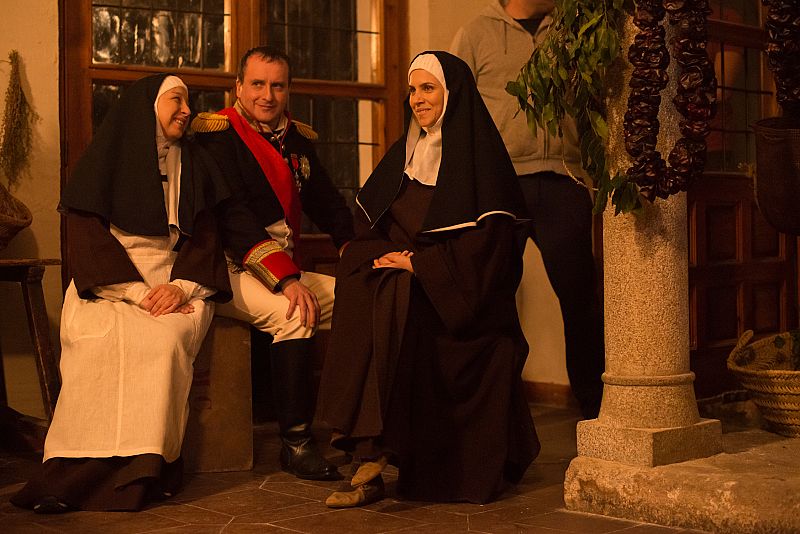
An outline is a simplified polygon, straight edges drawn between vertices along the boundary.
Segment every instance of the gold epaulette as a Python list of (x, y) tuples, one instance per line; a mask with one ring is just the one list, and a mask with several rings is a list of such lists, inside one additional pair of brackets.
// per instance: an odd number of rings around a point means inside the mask
[(207, 112), (200, 112), (191, 123), (191, 127), (193, 131), (202, 133), (215, 132), (226, 130), (229, 126), (229, 118), (224, 115)]
[(296, 127), (299, 133), (310, 140), (314, 140), (318, 139), (318, 135), (311, 126), (305, 123), (294, 120), (292, 122)]

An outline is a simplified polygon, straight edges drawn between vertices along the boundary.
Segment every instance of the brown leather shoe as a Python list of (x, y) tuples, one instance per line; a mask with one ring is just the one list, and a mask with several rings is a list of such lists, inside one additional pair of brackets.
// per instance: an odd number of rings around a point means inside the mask
[(362, 462), (358, 469), (352, 478), (351, 482), (351, 486), (355, 488), (372, 480), (381, 474), (388, 463), (388, 458), (382, 455), (374, 461)]
[(325, 501), (326, 506), (333, 508), (347, 508), (363, 506), (379, 501), (385, 496), (385, 488), (383, 478), (379, 475), (368, 482), (357, 486), (351, 491), (338, 491), (331, 494)]

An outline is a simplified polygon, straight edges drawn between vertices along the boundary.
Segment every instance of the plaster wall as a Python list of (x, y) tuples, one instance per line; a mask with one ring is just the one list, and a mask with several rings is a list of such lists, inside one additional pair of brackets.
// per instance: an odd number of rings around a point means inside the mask
[[(56, 210), (60, 189), (59, 77), (58, 62), (58, 0), (39, 0), (22, 3), (12, 0), (0, 0), (0, 60), (6, 60), (10, 51), (15, 48), (21, 56), (21, 76), (23, 89), (30, 105), (39, 117), (34, 128), (29, 170), (12, 193), (29, 207), (33, 215), (32, 225), (20, 232), (0, 254), (0, 258), (60, 258), (60, 220)], [(3, 354), (9, 405), (27, 414), (42, 417), (44, 413), (20, 287), (18, 283), (0, 282), (0, 348)], [(62, 300), (59, 266), (46, 268), (43, 283), (52, 337), (57, 349), (57, 336)], [(5, 95), (11, 70), (9, 62), (0, 62), (0, 95)], [(7, 178), (0, 175), (0, 181), (7, 186)], [(0, 118), (4, 119), (4, 109), (0, 106)]]
[[(565, 365), (565, 351), (560, 306), (547, 277), (538, 248), (530, 239), (524, 255), (525, 270), (517, 299), (521, 323), (530, 347), (530, 352), (523, 374), (526, 381), (564, 385), (569, 383)], [(409, 59), (424, 50), (435, 49), (448, 50), (455, 34), (460, 27), (471, 20), (488, 4), (490, 0), (459, 0), (455, 10), (453, 0), (409, 0)]]

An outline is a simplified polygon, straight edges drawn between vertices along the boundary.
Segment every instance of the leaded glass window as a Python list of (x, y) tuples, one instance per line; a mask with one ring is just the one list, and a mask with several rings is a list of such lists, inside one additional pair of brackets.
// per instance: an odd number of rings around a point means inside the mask
[[(261, 10), (265, 17), (261, 27), (262, 41), (287, 53), (292, 62), (293, 85), (290, 109), (294, 117), (311, 124), (321, 137), (315, 144), (319, 157), (332, 179), (352, 208), (357, 191), (366, 180), (379, 157), (379, 136), (376, 126), (386, 104), (378, 99), (363, 98), (363, 86), (382, 83), (384, 77), (379, 59), (381, 55), (381, 19), (383, 2), (376, 0), (262, 0)], [(335, 95), (318, 94), (317, 88), (331, 82), (337, 83)]]
[(712, 0), (710, 20), (709, 57), (714, 65), (718, 82), (717, 103), (717, 113), (711, 124), (711, 133), (707, 139), (708, 149), (708, 161), (706, 167), (707, 171), (742, 172), (755, 163), (755, 140), (751, 125), (759, 119), (774, 114), (774, 100), (770, 77), (763, 52), (763, 36), (760, 0)]
[(262, 32), (268, 44), (287, 52), (293, 61), (293, 76), (299, 78), (375, 83), (379, 82), (378, 60), (379, 54), (379, 2), (371, 0), (264, 0), (264, 10), (267, 14), (267, 20)]
[(364, 183), (372, 170), (376, 152), (379, 148), (375, 135), (372, 118), (378, 105), (368, 100), (319, 96), (292, 95), (291, 100), (292, 115), (296, 119), (313, 125), (320, 137), (314, 143), (318, 155), (334, 183), (352, 208), (360, 185)]
[(230, 64), (230, 0), (92, 0), (92, 20), (93, 64), (106, 64), (143, 65), (161, 67), (223, 70)]
[[(129, 84), (142, 77), (159, 72), (176, 72), (190, 88), (191, 112), (214, 111), (233, 104), (236, 72), (240, 56), (251, 47), (269, 44), (287, 51), (294, 65), (290, 110), (297, 119), (311, 124), (321, 137), (315, 144), (325, 166), (352, 206), (354, 195), (388, 146), (403, 129), (402, 99), (405, 89), (406, 27), (409, 0), (60, 0), (65, 42), (71, 44), (61, 49), (64, 68), (62, 99), (65, 111), (62, 125), (65, 155), (62, 179), (65, 184), (107, 111)], [(61, 250), (65, 261), (69, 251)]]

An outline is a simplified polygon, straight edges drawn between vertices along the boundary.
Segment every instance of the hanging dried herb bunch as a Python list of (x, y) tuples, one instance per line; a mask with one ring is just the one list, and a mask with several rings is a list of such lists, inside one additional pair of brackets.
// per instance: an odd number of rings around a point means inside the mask
[(29, 104), (22, 88), (20, 73), (20, 55), (15, 49), (9, 53), (9, 60), (11, 64), (11, 70), (8, 87), (5, 95), (2, 131), (2, 141), (0, 141), (0, 168), (6, 176), (10, 189), (17, 185), (21, 176), (27, 165), (32, 146), (33, 125), (38, 117)]

